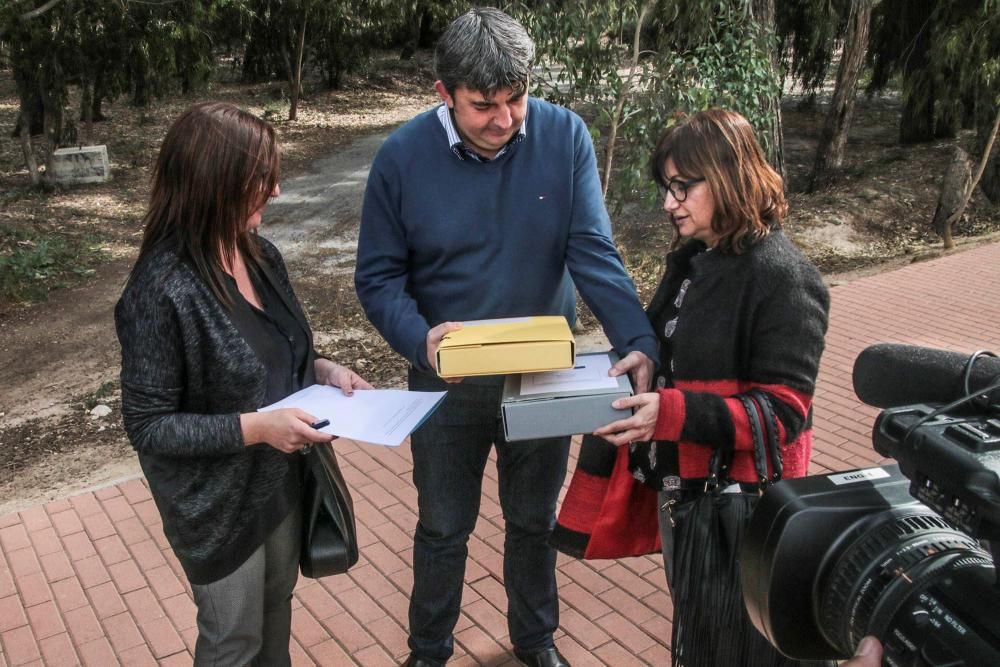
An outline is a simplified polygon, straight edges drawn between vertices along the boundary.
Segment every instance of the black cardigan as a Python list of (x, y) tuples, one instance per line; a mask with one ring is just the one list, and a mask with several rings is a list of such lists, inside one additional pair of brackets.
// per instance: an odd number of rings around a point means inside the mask
[[(288, 512), (281, 494), (289, 468), (289, 456), (265, 444), (245, 447), (238, 414), (254, 411), (263, 405), (267, 372), (240, 331), (254, 327), (252, 312), (244, 300), (237, 300), (231, 311), (222, 305), (194, 269), (168, 242), (155, 247), (135, 269), (115, 309), (116, 328), (122, 349), (122, 410), (125, 427), (163, 520), (164, 532), (192, 584), (210, 583), (227, 575), (244, 562)], [(294, 294), (281, 255), (271, 243), (257, 237), (264, 259), (262, 272), (309, 335), (309, 353), (302, 382), (305, 387), (315, 382), (313, 341), (305, 316)]]

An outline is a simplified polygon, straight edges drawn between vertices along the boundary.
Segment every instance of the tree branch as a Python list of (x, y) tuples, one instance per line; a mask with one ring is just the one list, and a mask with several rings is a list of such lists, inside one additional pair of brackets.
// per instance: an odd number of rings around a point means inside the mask
[[(28, 11), (20, 15), (20, 20), (27, 20), (41, 15), (48, 11), (60, 3), (63, 0), (47, 0), (49, 1), (39, 7)], [(22, 0), (15, 0), (16, 2), (20, 2)]]
[(633, 39), (633, 53), (628, 74), (622, 84), (614, 114), (611, 119), (609, 134), (605, 148), (605, 160), (602, 187), (602, 196), (606, 200), (611, 175), (615, 144), (618, 128), (622, 123), (622, 117), (626, 100), (630, 92), (631, 86), (635, 72), (639, 64), (641, 30), (646, 17), (654, 3), (648, 0), (641, 5), (637, 13), (637, 21)]
[(971, 199), (973, 193), (984, 173), (990, 157), (994, 143), (1000, 130), (1000, 104), (998, 104), (997, 114), (992, 129), (977, 170), (974, 176), (963, 194), (962, 200), (954, 213), (946, 220), (945, 225), (946, 229), (950, 229), (953, 224), (960, 218)]

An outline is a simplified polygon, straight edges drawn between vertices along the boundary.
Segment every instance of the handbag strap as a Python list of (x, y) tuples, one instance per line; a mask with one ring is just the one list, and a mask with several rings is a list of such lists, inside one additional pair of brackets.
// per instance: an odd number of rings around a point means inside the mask
[[(752, 389), (745, 393), (737, 395), (747, 413), (753, 444), (753, 456), (758, 485), (761, 492), (770, 484), (780, 480), (783, 475), (783, 459), (780, 446), (778, 422), (770, 395), (760, 389)], [(713, 452), (709, 462), (708, 476), (705, 487), (706, 491), (716, 490), (726, 480), (734, 455), (734, 447), (730, 445), (716, 448)], [(768, 474), (768, 459), (770, 459), (771, 475)]]
[(708, 476), (706, 480), (705, 487), (705, 491), (714, 491), (719, 488), (723, 481), (727, 480), (729, 471), (734, 457), (734, 447), (731, 442), (730, 444), (718, 447), (713, 450), (709, 463)]
[(748, 394), (742, 394), (737, 396), (742, 403), (747, 415), (753, 443), (753, 456), (755, 468), (757, 475), (757, 480), (761, 491), (768, 484), (769, 480), (767, 470), (767, 453), (764, 440), (763, 427), (758, 409), (758, 402)]
[(752, 389), (749, 393), (756, 401), (760, 409), (765, 440), (770, 458), (772, 474), (770, 479), (772, 483), (782, 479), (783, 473), (783, 459), (779, 436), (780, 431), (774, 408), (772, 397), (767, 393), (758, 389)]
[[(780, 446), (778, 422), (773, 407), (772, 399), (767, 393), (757, 389), (753, 389), (738, 396), (747, 414), (753, 442), (753, 456), (759, 487), (761, 492), (770, 484), (780, 480), (783, 474), (783, 460)], [(771, 475), (768, 474), (768, 461), (770, 457)]]

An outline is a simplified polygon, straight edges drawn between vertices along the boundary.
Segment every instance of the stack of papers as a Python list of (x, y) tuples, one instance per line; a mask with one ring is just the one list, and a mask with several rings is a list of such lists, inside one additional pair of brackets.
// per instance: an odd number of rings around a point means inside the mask
[(402, 390), (355, 390), (353, 396), (345, 396), (340, 388), (324, 385), (313, 385), (291, 395), (280, 401), (258, 410), (263, 412), (286, 408), (299, 408), (313, 415), (317, 420), (328, 419), (331, 424), (318, 430), (326, 433), (362, 442), (393, 447), (398, 446), (437, 408), (447, 392), (417, 392)]

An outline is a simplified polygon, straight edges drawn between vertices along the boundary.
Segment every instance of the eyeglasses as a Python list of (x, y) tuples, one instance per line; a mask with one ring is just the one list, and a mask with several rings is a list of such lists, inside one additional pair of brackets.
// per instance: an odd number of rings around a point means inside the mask
[(661, 184), (658, 186), (661, 197), (665, 199), (668, 192), (673, 195), (674, 199), (678, 202), (684, 202), (687, 197), (689, 189), (696, 184), (706, 180), (704, 177), (685, 181), (674, 178), (668, 180), (665, 186)]

